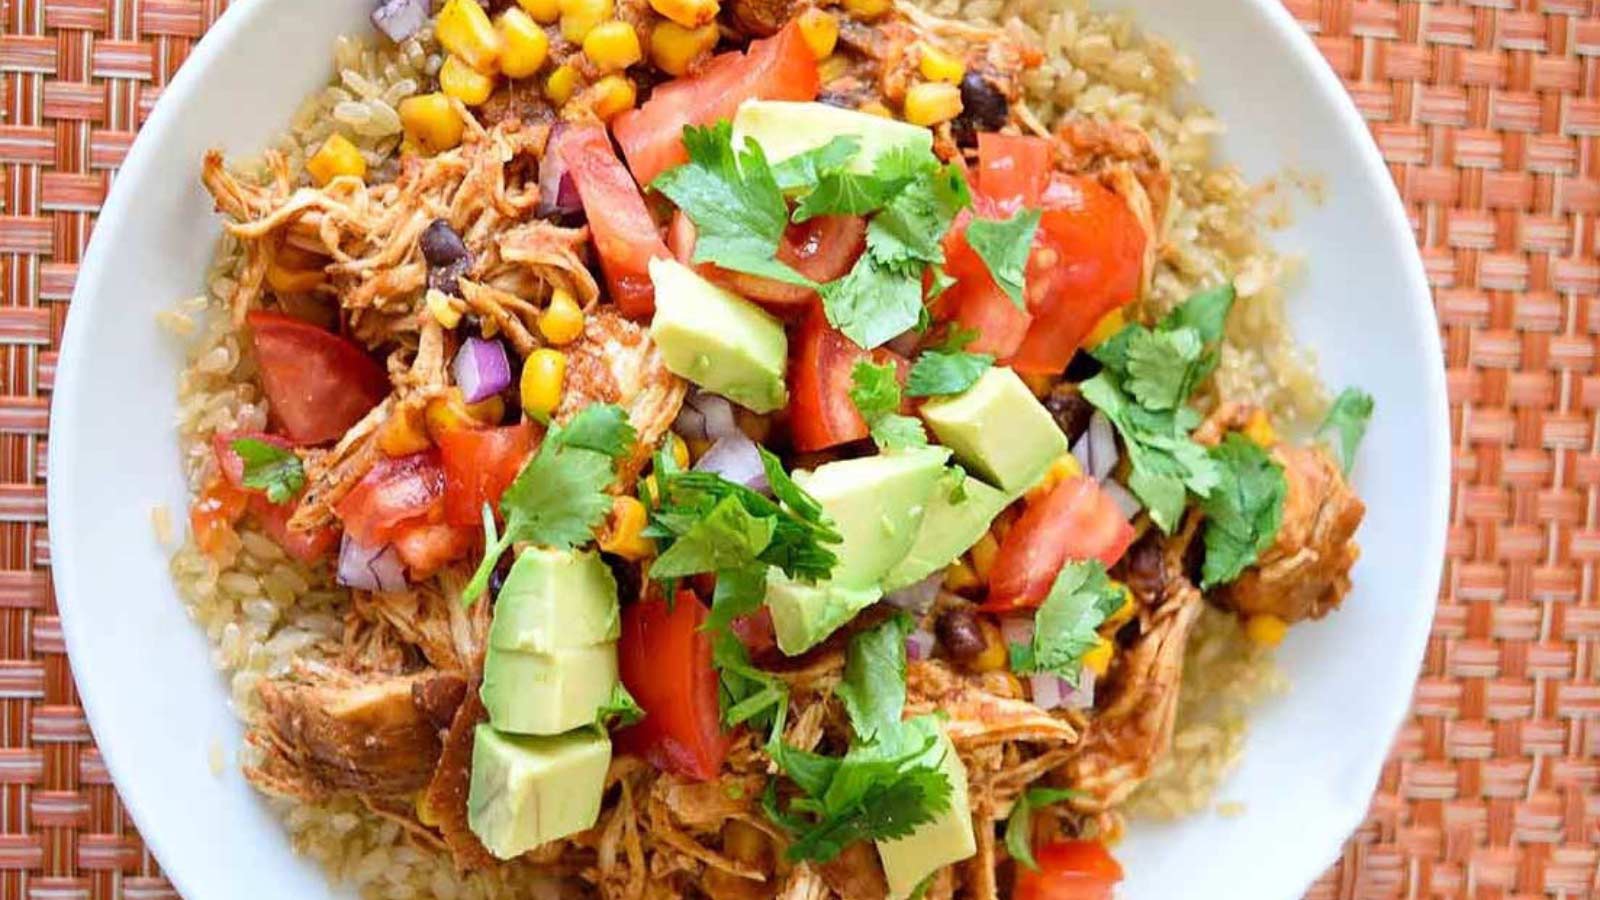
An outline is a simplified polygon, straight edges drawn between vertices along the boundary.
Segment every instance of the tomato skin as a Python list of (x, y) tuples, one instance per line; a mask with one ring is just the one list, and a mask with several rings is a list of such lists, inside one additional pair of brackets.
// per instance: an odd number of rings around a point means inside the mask
[(262, 494), (254, 494), (250, 500), (250, 510), (263, 530), (281, 547), (293, 557), (307, 564), (314, 564), (326, 558), (340, 542), (341, 530), (334, 526), (326, 526), (306, 531), (289, 528), (289, 520), (298, 508), (298, 503), (273, 504)]
[(386, 371), (356, 343), (292, 316), (255, 310), (246, 316), (251, 328), (251, 339), (260, 368), (260, 378), (274, 420), (280, 423), (286, 435), (297, 444), (320, 444), (339, 438), (387, 395), (390, 387)]
[(870, 352), (862, 349), (828, 323), (820, 303), (811, 307), (794, 342), (790, 370), (790, 400), (788, 415), (791, 442), (796, 451), (812, 452), (867, 437), (869, 430), (849, 394), (856, 363), (869, 360), (880, 365), (890, 363), (895, 364), (897, 377), (903, 385), (909, 370), (908, 361), (884, 347)]
[(622, 682), (645, 712), (644, 720), (614, 735), (620, 750), (640, 755), (658, 767), (699, 781), (718, 777), (729, 746), (729, 737), (721, 727), (717, 675), (712, 666), (710, 637), (702, 628), (707, 612), (693, 592), (681, 590), (670, 607), (664, 598), (652, 597), (624, 607), (618, 653)]
[(1035, 847), (1035, 857), (1041, 868), (1036, 872), (1020, 865), (1016, 866), (1016, 878), (1012, 896), (1013, 900), (1112, 900), (1114, 885), (1125, 877), (1122, 868), (1100, 842), (1087, 840), (1062, 840)]
[(816, 59), (799, 31), (798, 20), (792, 20), (773, 37), (751, 42), (745, 52), (731, 51), (712, 58), (696, 76), (679, 78), (657, 87), (648, 101), (638, 108), (619, 115), (612, 129), (636, 180), (646, 186), (661, 172), (687, 161), (688, 156), (681, 139), (684, 125), (708, 125), (723, 119), (731, 120), (742, 102), (751, 99), (813, 101), (821, 88)]
[(471, 527), (446, 524), (425, 524), (407, 528), (392, 539), (395, 551), (409, 570), (412, 582), (426, 580), (445, 566), (465, 556), (472, 548), (479, 531)]
[(382, 459), (335, 505), (335, 509), (351, 536), (364, 545), (376, 547), (389, 542), (411, 526), (438, 521), (443, 516), (441, 507), (445, 489), (445, 475), (436, 449), (403, 457)]
[(215, 478), (203, 488), (191, 505), (189, 515), (191, 530), (197, 547), (208, 556), (215, 556), (226, 547), (234, 526), (245, 512), (251, 495), (229, 483), (226, 478)]
[(1109, 568), (1120, 558), (1134, 540), (1134, 530), (1118, 506), (1091, 478), (1081, 476), (1064, 480), (1043, 497), (1032, 501), (1002, 539), (993, 567), (987, 600), (982, 607), (985, 611), (998, 612), (1037, 607), (1043, 601), (1058, 573), (1068, 561), (1097, 559)]
[(981, 193), (1001, 207), (1000, 217), (1010, 216), (1017, 208), (1038, 206), (1050, 174), (1052, 152), (1049, 140), (1037, 137), (984, 133), (978, 135), (978, 164), (977, 183)]
[(264, 432), (240, 431), (239, 432), (215, 433), (212, 439), (212, 446), (220, 473), (232, 486), (253, 493), (265, 493), (259, 489), (247, 487), (244, 483), (244, 475), (245, 463), (241, 456), (233, 450), (233, 442), (243, 439), (253, 439), (283, 449), (289, 449), (294, 445), (289, 440), (281, 436)]
[(523, 422), (517, 425), (483, 429), (455, 429), (439, 434), (438, 443), (445, 479), (443, 514), (445, 523), (467, 527), (481, 526), (483, 504), (498, 509), (500, 497), (515, 479), (535, 446), (535, 428), (532, 422)]
[(604, 129), (598, 126), (570, 126), (560, 133), (554, 152), (560, 152), (577, 189), (612, 299), (624, 315), (635, 318), (647, 317), (654, 312), (654, 288), (647, 271), (650, 258), (666, 258), (670, 255), (639, 189), (614, 152)]
[[(777, 259), (813, 281), (820, 283), (835, 280), (849, 271), (865, 248), (866, 220), (856, 216), (820, 216), (801, 223), (792, 224), (785, 230), (776, 254)], [(780, 308), (802, 307), (819, 299), (816, 291), (804, 287), (745, 273), (722, 270), (712, 266), (713, 273), (707, 276), (737, 293), (759, 303)]]

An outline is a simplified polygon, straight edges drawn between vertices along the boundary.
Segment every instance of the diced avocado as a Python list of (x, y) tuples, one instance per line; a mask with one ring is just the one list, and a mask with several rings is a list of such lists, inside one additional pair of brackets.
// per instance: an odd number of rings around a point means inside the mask
[(652, 259), (648, 267), (655, 290), (656, 308), (650, 331), (671, 371), (713, 393), (719, 394), (755, 412), (769, 412), (787, 405), (787, 392), (784, 377), (788, 342), (781, 322), (739, 296), (712, 283), (675, 260)]
[(950, 805), (940, 815), (916, 828), (910, 835), (897, 840), (876, 842), (888, 886), (888, 900), (906, 900), (926, 877), (939, 869), (976, 855), (976, 846), (969, 803), (967, 773), (948, 736), (941, 734), (941, 739), (929, 752), (942, 754), (941, 769), (951, 781)]
[(496, 598), (488, 643), (502, 649), (543, 653), (616, 641), (621, 631), (616, 581), (609, 568), (595, 552), (530, 548), (519, 554)]
[(490, 645), (487, 649), (480, 695), (495, 729), (518, 734), (552, 735), (594, 722), (599, 708), (608, 701), (619, 676), (615, 642), (576, 648), (559, 648), (546, 653), (519, 651)]
[[(882, 586), (886, 593), (914, 584), (948, 565), (977, 542), (988, 530), (992, 521), (1011, 501), (1008, 495), (952, 467), (940, 480), (928, 504), (915, 541), (905, 557), (885, 575)], [(951, 499), (959, 484), (963, 498), (958, 502)]]
[(940, 443), (950, 448), (960, 462), (1006, 493), (1016, 496), (1036, 483), (1052, 462), (1068, 450), (1067, 438), (1019, 376), (1008, 367), (992, 367), (971, 387), (961, 394), (929, 401), (922, 406), (921, 414)]
[(927, 504), (944, 469), (948, 451), (939, 447), (922, 447), (823, 464), (812, 471), (796, 471), (793, 476), (797, 484), (813, 496), (836, 525), (843, 542), (832, 547), (839, 558), (830, 579), (839, 586), (858, 589), (876, 587), (886, 572), (905, 556), (916, 537)]
[(746, 137), (753, 138), (762, 149), (769, 162), (774, 163), (822, 146), (835, 137), (851, 137), (857, 140), (859, 149), (846, 169), (863, 174), (870, 173), (877, 158), (888, 151), (902, 147), (925, 154), (932, 151), (932, 133), (929, 129), (892, 119), (816, 102), (748, 100), (740, 105), (733, 120), (733, 146), (743, 148)]
[(771, 613), (778, 647), (786, 655), (799, 655), (819, 643), (881, 597), (881, 591), (876, 588), (855, 589), (843, 587), (833, 582), (808, 583), (791, 580), (774, 569), (768, 580), (765, 601)]
[(597, 820), (611, 756), (610, 739), (600, 729), (584, 729), (550, 737), (503, 734), (482, 723), (475, 728), (467, 811), (469, 828), (492, 854), (505, 861), (546, 843), (593, 827)]

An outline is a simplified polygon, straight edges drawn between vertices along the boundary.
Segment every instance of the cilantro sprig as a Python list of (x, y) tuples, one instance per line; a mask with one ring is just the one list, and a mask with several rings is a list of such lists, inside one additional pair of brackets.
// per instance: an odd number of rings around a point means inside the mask
[(646, 714), (624, 685), (619, 681), (614, 684), (610, 697), (597, 708), (595, 723), (603, 729), (619, 729), (641, 722)]
[(1221, 482), (1201, 504), (1207, 518), (1203, 538), (1205, 549), (1201, 588), (1207, 589), (1233, 580), (1273, 543), (1281, 526), (1287, 486), (1282, 468), (1256, 443), (1238, 433), (1231, 433), (1209, 453), (1219, 467)]
[(901, 404), (901, 391), (896, 366), (892, 363), (875, 363), (861, 360), (852, 371), (852, 385), (849, 391), (849, 396), (864, 420), (875, 443), (884, 450), (924, 446), (928, 443), (927, 435), (919, 419), (897, 413)]
[(1096, 560), (1068, 562), (1057, 575), (1048, 594), (1036, 613), (1033, 641), (1029, 644), (1013, 643), (1010, 648), (1011, 668), (1018, 673), (1051, 673), (1076, 684), (1081, 672), (1083, 657), (1098, 641), (1097, 629), (1126, 601), (1122, 591), (1111, 584), (1103, 564)]
[(290, 450), (255, 438), (238, 438), (231, 442), (231, 449), (243, 462), (242, 484), (246, 487), (264, 491), (269, 501), (275, 504), (286, 502), (299, 493), (305, 484), (305, 474), (300, 458)]
[(1370, 394), (1356, 388), (1347, 388), (1339, 394), (1316, 432), (1316, 437), (1327, 445), (1344, 472), (1348, 474), (1353, 465), (1356, 452), (1368, 426), (1374, 407), (1374, 401)]
[(974, 217), (967, 227), (966, 239), (973, 250), (986, 265), (995, 281), (1018, 309), (1026, 309), (1024, 294), (1025, 271), (1035, 234), (1041, 219), (1042, 211), (1037, 209), (1022, 209), (1006, 219), (996, 220)]
[(1032, 849), (1032, 815), (1034, 811), (1084, 795), (1081, 791), (1072, 789), (1041, 787), (1030, 787), (1018, 797), (1008, 818), (1004, 834), (1004, 842), (1010, 856), (1020, 864), (1035, 872), (1040, 868)]
[(940, 344), (921, 353), (912, 364), (907, 380), (906, 391), (909, 396), (942, 396), (960, 393), (972, 386), (996, 360), (992, 354), (967, 352), (964, 348), (979, 336), (976, 331), (953, 323), (950, 332)]

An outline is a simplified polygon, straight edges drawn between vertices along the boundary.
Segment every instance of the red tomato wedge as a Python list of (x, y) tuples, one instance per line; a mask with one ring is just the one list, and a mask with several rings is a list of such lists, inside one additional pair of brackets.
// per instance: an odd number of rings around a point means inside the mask
[(286, 450), (292, 447), (292, 443), (284, 437), (263, 432), (242, 431), (225, 433), (219, 432), (213, 435), (212, 442), (213, 450), (221, 473), (233, 487), (256, 493), (265, 493), (259, 489), (247, 487), (244, 483), (245, 462), (233, 448), (233, 442), (243, 439), (252, 439)]
[(701, 629), (707, 612), (693, 592), (680, 591), (671, 606), (662, 598), (645, 599), (624, 608), (618, 649), (620, 673), (623, 683), (646, 714), (639, 724), (618, 732), (615, 737), (620, 750), (640, 755), (659, 768), (701, 781), (717, 778), (730, 743), (721, 726), (717, 675), (712, 666), (710, 637)]
[[(965, 231), (972, 218), (972, 212), (962, 211), (943, 241), (946, 257), (946, 273), (956, 280), (937, 300), (935, 308), (943, 315), (952, 315), (961, 326), (976, 332), (976, 337), (966, 350), (976, 353), (987, 353), (1003, 359), (1011, 355), (1022, 342), (1032, 322), (1032, 316), (1014, 303), (994, 281), (985, 264), (965, 240)], [(975, 205), (983, 211), (986, 218), (1002, 218), (995, 206), (981, 195), (974, 198)]]
[(616, 155), (603, 128), (597, 126), (573, 127), (562, 130), (553, 151), (560, 153), (577, 190), (611, 296), (625, 315), (635, 318), (647, 317), (654, 311), (654, 289), (647, 270), (650, 258), (670, 256), (640, 191)]
[(439, 508), (445, 492), (445, 474), (436, 449), (403, 457), (380, 460), (334, 507), (349, 534), (363, 545), (378, 547), (389, 542), (411, 526), (437, 522), (442, 512)]
[(1100, 842), (1085, 840), (1065, 840), (1046, 844), (1035, 849), (1035, 857), (1040, 867), (1037, 873), (1019, 864), (1016, 869), (1016, 881), (1011, 895), (1014, 900), (1112, 900), (1115, 884), (1124, 878), (1123, 869)]
[(290, 439), (299, 444), (323, 443), (340, 437), (388, 394), (390, 387), (385, 370), (357, 344), (305, 321), (282, 314), (259, 311), (248, 313), (252, 342), (261, 371), (261, 381), (273, 416)]
[(878, 364), (893, 363), (903, 386), (909, 368), (906, 360), (886, 348), (879, 348), (868, 353), (828, 323), (820, 304), (814, 304), (809, 311), (793, 344), (789, 383), (788, 425), (794, 450), (812, 452), (867, 437), (869, 430), (849, 394), (856, 364), (868, 359)]
[(676, 79), (660, 86), (642, 106), (619, 115), (612, 129), (636, 180), (646, 186), (660, 173), (688, 160), (681, 138), (684, 125), (708, 125), (723, 119), (732, 119), (740, 104), (751, 99), (806, 101), (815, 99), (821, 86), (816, 59), (802, 36), (796, 18), (771, 38), (751, 42), (745, 52), (733, 51), (712, 58), (697, 76)]
[(472, 548), (480, 530), (465, 526), (446, 524), (423, 524), (406, 529), (394, 538), (393, 545), (402, 562), (408, 567), (412, 581), (422, 581), (432, 576), (445, 566), (465, 556)]
[(1134, 539), (1134, 530), (1114, 500), (1088, 476), (1065, 479), (1042, 498), (1032, 501), (1003, 538), (993, 565), (985, 611), (997, 612), (1036, 607), (1043, 601), (1058, 573), (1068, 561), (1097, 559), (1109, 568), (1122, 556)]
[(985, 133), (978, 135), (978, 161), (977, 186), (981, 194), (998, 205), (1000, 217), (1009, 216), (1019, 208), (1038, 206), (1051, 172), (1051, 144), (1045, 138)]
[[(848, 272), (865, 248), (866, 220), (856, 216), (822, 216), (789, 225), (780, 242), (775, 258), (813, 281), (820, 283), (835, 280)], [(711, 264), (701, 264), (698, 270), (709, 279), (749, 299), (772, 307), (794, 307), (811, 303), (818, 299), (815, 290), (745, 273), (725, 270)], [(694, 224), (679, 210), (669, 228), (669, 243), (674, 256), (686, 265), (691, 262), (696, 238)]]
[(234, 525), (244, 513), (250, 500), (250, 494), (233, 486), (224, 478), (216, 478), (205, 486), (193, 502), (189, 511), (190, 527), (197, 547), (207, 556), (215, 556), (226, 547)]
[(453, 525), (481, 526), (484, 503), (497, 510), (500, 497), (515, 479), (535, 446), (535, 430), (532, 422), (524, 422), (517, 425), (483, 429), (457, 429), (439, 434), (438, 444), (445, 477), (444, 521)]
[(297, 503), (272, 504), (262, 493), (251, 496), (250, 508), (261, 527), (278, 545), (295, 558), (308, 564), (313, 564), (327, 557), (338, 544), (342, 532), (336, 526), (327, 526), (310, 530), (290, 529), (288, 522), (298, 507)]

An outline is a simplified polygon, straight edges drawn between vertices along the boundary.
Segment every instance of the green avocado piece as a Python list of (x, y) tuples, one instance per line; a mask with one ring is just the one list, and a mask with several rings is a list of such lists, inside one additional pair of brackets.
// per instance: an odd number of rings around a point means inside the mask
[(928, 752), (942, 756), (940, 767), (951, 782), (950, 804), (939, 816), (917, 827), (910, 835), (896, 840), (876, 842), (888, 887), (888, 900), (907, 900), (927, 876), (944, 867), (975, 856), (976, 846), (969, 803), (967, 772), (948, 736), (941, 733), (941, 739)]
[(560, 648), (547, 652), (528, 652), (488, 645), (480, 694), (495, 729), (518, 734), (551, 735), (593, 723), (600, 707), (608, 701), (619, 678), (616, 643), (610, 642), (591, 646)]
[(877, 158), (891, 150), (903, 148), (924, 154), (931, 152), (933, 134), (929, 129), (892, 119), (816, 102), (748, 100), (740, 105), (734, 117), (732, 137), (734, 148), (744, 148), (746, 137), (754, 139), (772, 164), (822, 146), (835, 137), (855, 138), (860, 148), (845, 169), (862, 175), (870, 173)]
[(875, 588), (885, 574), (906, 555), (916, 537), (927, 504), (943, 471), (949, 452), (943, 448), (930, 446), (895, 451), (873, 456), (825, 463), (814, 470), (793, 472), (794, 481), (816, 499), (836, 525), (843, 542), (833, 546), (838, 558), (830, 580), (841, 587), (858, 589)]
[[(981, 481), (951, 467), (940, 480), (928, 504), (915, 540), (905, 557), (884, 576), (882, 587), (886, 594), (916, 583), (944, 568), (969, 549), (987, 532), (993, 520), (1011, 501), (1011, 497)], [(960, 501), (952, 500), (958, 485), (963, 496)]]
[(714, 284), (673, 259), (651, 259), (648, 270), (655, 289), (656, 310), (649, 330), (671, 371), (709, 391), (719, 394), (755, 412), (769, 412), (787, 405), (787, 392), (784, 376), (788, 350), (783, 324), (750, 302)]
[(876, 602), (883, 593), (875, 587), (862, 589), (846, 588), (832, 582), (808, 583), (790, 579), (774, 569), (768, 579), (765, 600), (772, 617), (778, 647), (785, 655), (799, 655), (822, 641), (862, 610)]
[(1069, 450), (1067, 439), (1050, 414), (1011, 368), (997, 366), (989, 369), (966, 392), (926, 402), (919, 411), (940, 443), (950, 448), (961, 463), (1007, 494), (1016, 496), (1035, 484), (1053, 461)]
[(620, 617), (616, 582), (610, 569), (597, 553), (539, 548), (524, 549), (512, 567), (495, 601), (488, 642), (491, 647), (528, 652), (548, 653), (558, 649), (582, 647), (616, 641), (620, 634)]
[(582, 729), (555, 736), (544, 737), (504, 734), (483, 723), (475, 728), (467, 806), (469, 828), (492, 854), (506, 861), (546, 843), (594, 827), (599, 813), (612, 751), (609, 739), (600, 729)]

